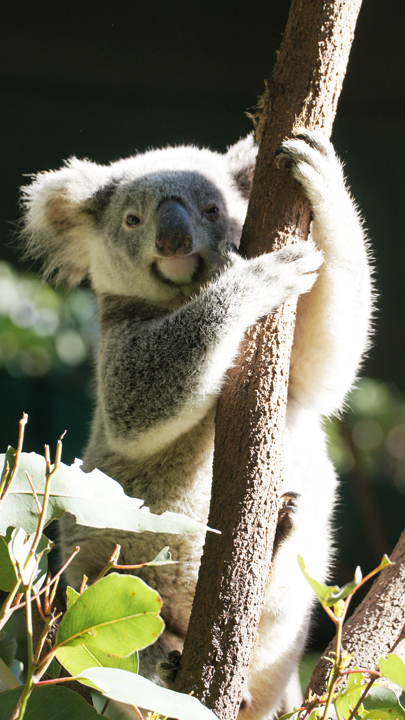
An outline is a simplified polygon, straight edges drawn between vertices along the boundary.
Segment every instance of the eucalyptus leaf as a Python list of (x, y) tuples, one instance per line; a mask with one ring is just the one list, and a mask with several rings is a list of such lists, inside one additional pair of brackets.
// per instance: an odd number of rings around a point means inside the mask
[[(321, 604), (326, 604), (331, 596), (332, 592), (336, 595), (340, 592), (339, 586), (328, 586), (317, 581), (311, 578), (306, 571), (303, 559), (299, 554), (297, 557), (299, 566), (305, 578), (314, 591), (318, 599)], [(337, 601), (334, 600), (332, 604)]]
[(351, 673), (348, 677), (348, 681), (346, 689), (338, 693), (338, 696), (334, 703), (338, 715), (346, 720), (350, 715), (352, 710), (356, 705), (360, 698), (366, 686), (365, 682), (362, 685), (363, 673), (359, 672), (360, 673)]
[(385, 554), (384, 554), (379, 567), (382, 569), (387, 566), (395, 564), (389, 559), (389, 557)]
[(82, 681), (87, 679), (94, 685), (106, 696), (118, 701), (134, 705), (160, 713), (164, 717), (168, 716), (180, 720), (217, 720), (216, 715), (192, 696), (170, 690), (156, 685), (142, 676), (133, 674), (123, 670), (99, 667), (83, 671), (77, 678)]
[[(41, 536), (36, 551), (29, 560), (27, 566), (26, 563), (30, 554), (36, 538), (36, 532), (34, 532), (28, 537), (22, 528), (14, 528), (11, 534), (11, 538), (8, 547), (10, 558), (15, 570), (15, 575), (17, 578), (21, 572), (22, 582), (27, 586), (34, 571), (35, 571), (34, 580), (32, 586), (35, 592), (39, 591), (45, 580), (47, 572), (47, 562), (46, 555), (53, 548), (53, 543), (44, 535)], [(41, 555), (37, 569), (35, 569), (37, 558)]]
[(162, 549), (154, 559), (148, 563), (147, 563), (149, 567), (154, 565), (158, 566), (166, 564), (177, 564), (179, 561), (173, 561), (171, 554), (169, 550), (169, 546), (167, 546)]
[[(46, 687), (35, 687), (28, 700), (26, 712), (25, 711), (24, 720), (93, 720), (98, 717), (102, 717), (95, 709), (76, 693), (65, 687), (50, 686)], [(0, 712), (0, 720), (10, 720), (16, 705), (23, 690), (20, 686), (19, 688), (1, 693)]]
[(110, 720), (128, 720), (128, 712), (124, 708), (126, 707), (113, 702), (110, 702), (105, 709), (106, 702), (106, 698), (97, 690), (92, 688), (90, 689), (93, 705), (100, 714), (104, 710), (103, 717), (107, 718)]
[(77, 675), (88, 668), (95, 667), (106, 667), (119, 668), (133, 673), (137, 673), (139, 664), (137, 651), (128, 657), (117, 657), (93, 647), (91, 652), (85, 643), (79, 647), (75, 646), (71, 646), (61, 647), (56, 654), (59, 661), (72, 676)]
[(330, 607), (346, 597), (361, 583), (362, 579), (361, 569), (357, 566), (353, 581), (341, 587), (337, 586), (330, 586), (320, 583), (309, 576), (305, 569), (305, 566), (302, 557), (298, 555), (298, 564), (304, 576), (314, 591), (319, 601), (323, 606)]
[(163, 630), (164, 624), (159, 614), (162, 603), (160, 596), (138, 577), (111, 573), (84, 591), (66, 612), (58, 628), (56, 636), (57, 656), (63, 664), (60, 648), (84, 645), (90, 653), (94, 654), (99, 651), (120, 657), (125, 657), (153, 643)]
[[(76, 516), (78, 524), (101, 528), (114, 528), (136, 532), (149, 531), (171, 533), (182, 533), (207, 530), (206, 526), (192, 519), (177, 513), (166, 512), (159, 516), (150, 513), (148, 508), (142, 507), (144, 501), (126, 496), (121, 485), (97, 469), (85, 474), (80, 467), (80, 461), (75, 461), (74, 465), (68, 466), (61, 463), (51, 480), (50, 496), (45, 521), (45, 525), (58, 518), (66, 511)], [(34, 453), (22, 453), (19, 467), (11, 488), (6, 497), (0, 504), (0, 535), (5, 535), (8, 527), (17, 525), (30, 534), (36, 531), (38, 523), (38, 509), (26, 474), (28, 472), (41, 504), (43, 500), (46, 466), (44, 457)], [(4, 465), (6, 457), (3, 453), (0, 457), (0, 468)]]
[(338, 602), (339, 600), (343, 600), (359, 586), (362, 580), (362, 574), (361, 570), (359, 566), (356, 567), (354, 578), (351, 582), (346, 584), (336, 592), (333, 588), (327, 601), (327, 605), (331, 606)]
[(400, 704), (397, 697), (393, 691), (384, 687), (373, 687), (369, 692), (363, 702), (366, 713), (364, 717), (371, 720), (398, 720), (405, 720), (405, 711)]
[(4, 661), (6, 665), (9, 665), (14, 661), (17, 650), (18, 645), (15, 637), (11, 637), (9, 633), (4, 630), (0, 630), (0, 658)]
[(67, 605), (67, 609), (69, 609), (76, 601), (80, 596), (80, 593), (70, 586), (67, 586), (66, 591)]
[(20, 683), (19, 683), (14, 675), (11, 670), (4, 661), (0, 657), (0, 686), (4, 687), (8, 689), (12, 689), (18, 687)]
[(384, 677), (400, 686), (405, 691), (405, 665), (402, 659), (394, 653), (387, 654), (387, 658), (381, 657), (379, 658), (378, 663), (379, 669)]
[(8, 593), (12, 588), (16, 581), (16, 576), (15, 569), (10, 557), (9, 552), (8, 545), (10, 541), (13, 528), (9, 527), (5, 535), (6, 536), (0, 536), (0, 589)]
[(47, 676), (52, 679), (56, 679), (59, 678), (61, 671), (62, 668), (60, 663), (54, 658), (51, 662), (47, 668), (46, 672)]

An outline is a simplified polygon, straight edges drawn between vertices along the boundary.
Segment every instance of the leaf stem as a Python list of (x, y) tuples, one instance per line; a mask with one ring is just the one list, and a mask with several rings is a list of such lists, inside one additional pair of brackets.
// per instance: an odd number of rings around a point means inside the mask
[(1, 608), (0, 615), (0, 631), (8, 620), (12, 613), (16, 610), (18, 606), (11, 607), (17, 594), (18, 590), (20, 586), (21, 582), (18, 577), (11, 590), (7, 596)]
[(28, 700), (34, 686), (33, 677), (34, 665), (33, 632), (32, 618), (31, 595), (31, 589), (29, 586), (25, 589), (26, 603), (27, 608), (26, 613), (27, 641), (27, 669), (25, 686), (23, 692), (11, 717), (10, 720), (23, 720), (24, 715), (27, 707)]
[[(60, 577), (66, 568), (80, 550), (80, 546), (77, 546), (63, 566), (60, 569), (51, 580), (42, 587), (40, 591), (32, 596), (32, 601), (38, 597), (49, 589), (53, 584), (58, 582)], [(20, 603), (13, 608), (12, 607), (12, 611), (20, 609), (26, 605), (25, 601)], [(54, 600), (51, 594), (51, 602)]]
[[(0, 499), (0, 507), (5, 500), (15, 478), (18, 471), (20, 458), (21, 457), (23, 442), (25, 425), (27, 424), (28, 419), (28, 415), (24, 412), (20, 421), (19, 422), (19, 430), (18, 441), (15, 456), (14, 466), (9, 479), (6, 487), (3, 494)], [(3, 474), (1, 484), (3, 489), (6, 479)]]

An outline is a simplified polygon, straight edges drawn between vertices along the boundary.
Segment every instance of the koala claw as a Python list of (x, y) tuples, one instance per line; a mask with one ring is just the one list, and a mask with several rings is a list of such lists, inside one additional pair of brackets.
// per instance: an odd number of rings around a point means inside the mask
[(157, 663), (156, 667), (156, 671), (160, 679), (164, 682), (167, 687), (171, 687), (174, 682), (180, 667), (181, 654), (178, 650), (174, 650), (169, 652), (167, 657), (167, 661), (162, 661)]
[(294, 525), (293, 516), (297, 513), (300, 494), (293, 491), (288, 491), (281, 496), (281, 506), (278, 513), (278, 518), (274, 546), (274, 554), (275, 554), (280, 544), (288, 535)]

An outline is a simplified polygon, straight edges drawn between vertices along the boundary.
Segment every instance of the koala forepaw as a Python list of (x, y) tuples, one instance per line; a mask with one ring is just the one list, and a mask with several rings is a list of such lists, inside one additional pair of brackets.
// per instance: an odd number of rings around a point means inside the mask
[(167, 661), (162, 661), (157, 663), (156, 667), (156, 671), (160, 679), (164, 682), (166, 686), (170, 688), (173, 684), (176, 678), (180, 666), (181, 654), (178, 650), (174, 650), (169, 652), (167, 657)]

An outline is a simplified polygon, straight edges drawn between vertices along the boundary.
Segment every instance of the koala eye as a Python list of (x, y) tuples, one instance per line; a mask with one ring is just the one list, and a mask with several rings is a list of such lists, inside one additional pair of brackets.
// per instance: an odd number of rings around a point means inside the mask
[(203, 214), (206, 217), (210, 220), (215, 220), (219, 218), (220, 212), (219, 208), (214, 204), (210, 205), (209, 205), (204, 209)]
[(132, 227), (133, 227), (140, 224), (141, 223), (141, 219), (137, 216), (133, 214), (128, 214), (125, 221), (127, 226)]

